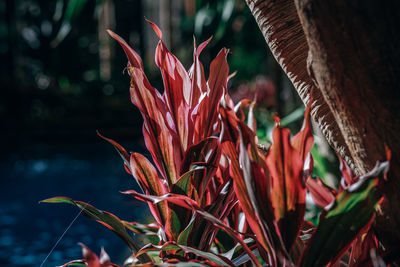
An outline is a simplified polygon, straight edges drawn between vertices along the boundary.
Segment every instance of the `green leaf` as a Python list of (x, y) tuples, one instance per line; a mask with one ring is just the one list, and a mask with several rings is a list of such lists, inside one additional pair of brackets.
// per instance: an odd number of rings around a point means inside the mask
[(365, 175), (360, 177), (359, 181), (340, 193), (331, 207), (326, 212), (322, 214), (320, 223), (314, 234), (308, 247), (302, 257), (300, 266), (324, 266), (329, 263), (334, 263), (348, 248), (353, 240), (357, 237), (359, 233), (369, 227), (372, 220), (375, 208), (381, 199), (382, 195), (379, 189), (382, 179), (388, 170), (388, 162), (377, 164), (372, 171)]
[(186, 217), (188, 214), (184, 209), (173, 204), (169, 203), (168, 202), (169, 211), (169, 215), (168, 219), (166, 223), (166, 229), (168, 229), (172, 239), (176, 240), (183, 227), (185, 227), (185, 223)]
[[(89, 204), (80, 201), (76, 201), (66, 197), (53, 197), (40, 202), (49, 203), (65, 203), (74, 205), (80, 209), (83, 215), (84, 215), (90, 219), (97, 221), (105, 226), (111, 230), (118, 235), (121, 239), (125, 241), (135, 254), (136, 254), (139, 248), (133, 239), (126, 231), (125, 225), (119, 218), (112, 214), (101, 210), (99, 210)], [(148, 262), (152, 262), (150, 258), (146, 255), (142, 255), (139, 259), (144, 263)]]
[(76, 260), (69, 262), (61, 266), (61, 267), (74, 266), (86, 266), (85, 261), (83, 260)]
[(151, 251), (176, 251), (181, 250), (177, 245), (171, 242), (167, 242), (162, 245), (156, 245), (150, 244), (146, 245), (139, 250), (137, 254), (139, 256)]
[(188, 240), (193, 228), (195, 221), (196, 223), (196, 219), (195, 215), (194, 215), (191, 220), (187, 226), (180, 234), (177, 241), (179, 245), (188, 245)]
[(79, 15), (83, 9), (87, 2), (87, 0), (69, 0), (61, 26), (55, 38), (51, 43), (51, 47), (55, 47), (67, 36), (71, 29), (71, 24)]
[(132, 222), (122, 221), (122, 222), (126, 228), (134, 232), (135, 233), (147, 235), (157, 235), (157, 234), (159, 227), (155, 224), (147, 224), (149, 225), (141, 224), (136, 222)]
[(223, 256), (219, 255), (209, 252), (205, 252), (192, 247), (185, 246), (181, 245), (178, 246), (187, 252), (191, 252), (197, 255), (205, 258), (221, 266), (228, 266), (226, 265), (234, 266), (232, 262)]
[(197, 169), (193, 169), (195, 170), (191, 170), (182, 175), (176, 183), (172, 185), (171, 193), (181, 194), (184, 195), (189, 196), (192, 185), (191, 179)]
[(296, 109), (292, 112), (283, 118), (281, 120), (281, 125), (285, 127), (290, 124), (299, 120), (303, 117), (304, 111), (304, 107), (302, 106)]

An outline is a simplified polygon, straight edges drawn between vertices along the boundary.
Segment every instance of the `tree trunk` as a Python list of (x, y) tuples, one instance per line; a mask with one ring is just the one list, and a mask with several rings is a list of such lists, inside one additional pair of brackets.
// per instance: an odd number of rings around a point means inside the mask
[(279, 1), (246, 0), (276, 58), (292, 81), (304, 102), (308, 102), (309, 92), (313, 88), (313, 116), (331, 145), (347, 162), (357, 174), (363, 174), (371, 170), (377, 160), (382, 161), (386, 159), (385, 144), (392, 150), (391, 168), (389, 174), (389, 182), (385, 190), (386, 198), (380, 207), (375, 225), (376, 232), (387, 247), (394, 247), (400, 239), (400, 195), (396, 192), (400, 190), (400, 151), (400, 28), (396, 26), (399, 19), (400, 2), (392, 1), (351, 1), (339, 0), (333, 1), (311, 0)]

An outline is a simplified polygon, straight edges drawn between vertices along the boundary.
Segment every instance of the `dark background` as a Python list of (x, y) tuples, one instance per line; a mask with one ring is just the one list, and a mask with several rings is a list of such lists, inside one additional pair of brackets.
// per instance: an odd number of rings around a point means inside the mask
[[(153, 1), (127, 0), (116, 1), (74, 0), (6, 0), (0, 2), (0, 137), (1, 142), (0, 163), (0, 266), (40, 266), (58, 239), (78, 213), (77, 209), (64, 205), (37, 204), (40, 199), (62, 195), (89, 202), (100, 209), (110, 211), (124, 219), (146, 222), (147, 210), (142, 204), (117, 192), (136, 187), (133, 179), (126, 174), (116, 152), (96, 135), (96, 130), (124, 145), (128, 150), (146, 153), (141, 134), (142, 120), (138, 111), (129, 101), (129, 76), (123, 72), (127, 62), (122, 50), (107, 34), (104, 29), (111, 29), (127, 40), (143, 59), (146, 72), (153, 86), (163, 91), (160, 74), (154, 63), (154, 51), (158, 41), (150, 26), (144, 21), (145, 17), (157, 23), (163, 31), (164, 42), (188, 69), (192, 62), (193, 36), (199, 44), (213, 35), (213, 40), (200, 57), (207, 71), (210, 62), (222, 47), (228, 47), (231, 52), (228, 58), (231, 70), (238, 72), (229, 85), (233, 98), (252, 97), (255, 91), (264, 98), (259, 105), (267, 111), (287, 115), (299, 105), (300, 101), (271, 55), (255, 22), (243, 0), (205, 1), (196, 0), (178, 1), (165, 0)], [(59, 265), (80, 257), (79, 240), (98, 252), (103, 245), (114, 261), (121, 264), (128, 252), (122, 242), (104, 227), (79, 216), (46, 261), (43, 266)]]

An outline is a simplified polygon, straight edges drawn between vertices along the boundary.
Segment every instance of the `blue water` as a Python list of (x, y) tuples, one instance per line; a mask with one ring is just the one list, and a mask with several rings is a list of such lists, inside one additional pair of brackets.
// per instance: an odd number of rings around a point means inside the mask
[[(79, 212), (77, 208), (67, 204), (55, 204), (39, 203), (40, 200), (55, 196), (66, 196), (92, 204), (97, 208), (111, 212), (125, 220), (144, 222), (148, 219), (148, 211), (145, 205), (129, 196), (120, 194), (119, 191), (134, 189), (139, 190), (133, 178), (125, 172), (120, 158), (116, 151), (108, 144), (100, 142), (96, 144), (37, 145), (16, 151), (10, 154), (1, 156), (0, 167), (0, 266), (40, 266), (59, 238)], [(68, 230), (65, 235), (46, 261), (42, 266), (56, 266), (61, 265), (71, 260), (81, 258), (81, 250), (78, 241), (83, 243), (99, 254), (103, 246), (110, 256), (112, 261), (122, 265), (123, 261), (129, 254), (129, 250), (122, 240), (105, 227), (80, 215)], [(132, 144), (127, 146), (130, 150), (143, 152), (143, 148)]]

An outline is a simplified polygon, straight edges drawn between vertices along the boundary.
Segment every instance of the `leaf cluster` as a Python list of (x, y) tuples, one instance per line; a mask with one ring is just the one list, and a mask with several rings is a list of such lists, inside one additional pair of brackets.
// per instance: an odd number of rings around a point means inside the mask
[[(144, 119), (143, 132), (146, 146), (151, 155), (152, 162), (144, 156), (136, 152), (129, 153), (113, 140), (103, 137), (114, 146), (122, 158), (126, 169), (140, 185), (142, 192), (131, 190), (123, 192), (147, 203), (154, 219), (154, 223), (147, 225), (122, 220), (110, 213), (99, 210), (88, 204), (62, 197), (48, 199), (43, 202), (58, 203), (62, 202), (75, 205), (88, 217), (99, 222), (113, 231), (126, 242), (133, 253), (128, 266), (163, 264), (197, 266), (236, 266), (240, 265), (269, 266), (322, 266), (340, 263), (347, 265), (361, 265), (382, 260), (378, 254), (369, 253), (379, 251), (379, 245), (370, 228), (375, 208), (382, 198), (380, 191), (388, 166), (387, 162), (379, 164), (370, 173), (356, 178), (348, 168), (342, 168), (343, 180), (339, 191), (327, 187), (321, 179), (312, 177), (313, 163), (310, 151), (314, 141), (310, 123), (310, 107), (306, 107), (303, 128), (292, 137), (289, 129), (281, 126), (279, 118), (275, 118), (276, 124), (272, 134), (272, 142), (268, 148), (260, 149), (256, 135), (257, 127), (253, 114), (254, 104), (249, 100), (242, 100), (235, 106), (227, 91), (227, 83), (230, 77), (227, 61), (228, 49), (222, 49), (210, 65), (209, 78), (205, 78), (203, 66), (199, 60), (199, 56), (210, 40), (194, 46), (193, 64), (188, 72), (163, 43), (161, 30), (153, 23), (149, 22), (160, 40), (155, 53), (156, 63), (162, 74), (164, 85), (164, 94), (153, 88), (145, 75), (141, 58), (121, 37), (110, 31), (110, 35), (121, 45), (128, 59), (127, 71), (131, 77), (130, 89), (131, 101), (140, 111)], [(80, 263), (90, 266), (114, 266), (103, 251), (100, 258), (83, 245), (83, 260), (71, 262), (64, 266)], [(304, 220), (307, 193), (311, 195), (316, 205), (324, 209), (316, 226)], [(151, 236), (153, 242), (141, 247), (136, 244), (129, 232)]]

